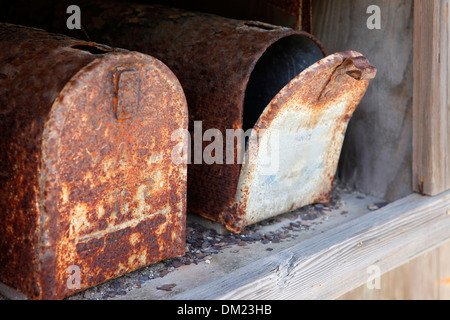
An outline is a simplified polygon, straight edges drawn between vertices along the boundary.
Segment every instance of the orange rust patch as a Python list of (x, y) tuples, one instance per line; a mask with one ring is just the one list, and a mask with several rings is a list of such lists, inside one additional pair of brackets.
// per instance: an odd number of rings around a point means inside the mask
[[(176, 77), (162, 62), (144, 54), (109, 48), (92, 43), (75, 46), (79, 42), (71, 38), (50, 34), (42, 30), (0, 23), (0, 42), (3, 49), (0, 54), (0, 81), (5, 94), (0, 94), (0, 126), (7, 129), (0, 137), (0, 281), (27, 295), (31, 299), (58, 299), (157, 261), (184, 254), (187, 167), (183, 164), (175, 165), (171, 159), (171, 132), (177, 129), (187, 129), (187, 107), (184, 93)], [(81, 289), (72, 289), (67, 286), (69, 266), (77, 266), (81, 273)]]
[(448, 278), (447, 278), (440, 280), (439, 284), (442, 285), (450, 286), (450, 277)]

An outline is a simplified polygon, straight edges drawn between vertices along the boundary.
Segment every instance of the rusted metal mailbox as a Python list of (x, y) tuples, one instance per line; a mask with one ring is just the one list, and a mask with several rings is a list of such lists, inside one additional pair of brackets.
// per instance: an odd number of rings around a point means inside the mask
[[(191, 151), (188, 172), (188, 211), (222, 223), (231, 231), (240, 232), (245, 226), (309, 204), (329, 201), (335, 174), (347, 125), (376, 71), (362, 54), (353, 51), (338, 53), (326, 57), (320, 42), (308, 33), (258, 22), (232, 20), (205, 13), (195, 13), (163, 6), (104, 2), (99, 1), (82, 4), (85, 32), (97, 41), (150, 54), (166, 63), (180, 80), (186, 95), (189, 109)], [(230, 132), (246, 131), (253, 128), (255, 139), (250, 138), (244, 143), (234, 143), (231, 163), (224, 158), (231, 147), (224, 142)], [(222, 143), (223, 147), (211, 147), (212, 143)], [(209, 154), (214, 161), (204, 161)]]
[[(83, 32), (96, 41), (149, 54), (159, 59), (169, 66), (181, 82), (186, 95), (189, 111), (190, 152), (188, 171), (188, 211), (222, 223), (233, 232), (240, 232), (245, 226), (312, 203), (328, 202), (347, 125), (376, 71), (362, 54), (353, 51), (338, 53), (326, 57), (320, 42), (308, 33), (253, 21), (239, 21), (204, 13), (196, 13), (159, 5), (134, 4), (99, 0), (79, 2), (83, 18)], [(43, 26), (59, 32), (70, 32), (66, 27), (65, 6), (61, 5), (55, 12), (59, 19), (41, 21)], [(248, 134), (246, 141), (242, 142), (240, 129)], [(247, 132), (253, 128), (253, 139)]]
[(165, 258), (184, 255), (185, 247), (186, 164), (175, 165), (171, 156), (172, 144), (171, 135), (174, 130), (187, 127), (187, 108), (184, 93), (177, 79), (167, 66), (155, 58), (139, 53), (118, 49), (48, 33), (42, 30), (0, 23), (0, 126), (0, 281), (33, 299), (59, 299), (83, 289)]

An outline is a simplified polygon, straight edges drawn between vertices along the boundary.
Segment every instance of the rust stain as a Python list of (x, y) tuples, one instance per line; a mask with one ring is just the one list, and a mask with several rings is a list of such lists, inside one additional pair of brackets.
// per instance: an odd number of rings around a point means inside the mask
[(440, 280), (439, 284), (442, 285), (450, 286), (450, 277), (448, 278), (447, 278)]
[[(335, 54), (321, 60), (300, 74), (293, 80), (273, 99), (255, 126), (255, 130), (266, 129), (270, 132), (272, 128), (290, 128), (286, 131), (297, 132), (305, 143), (300, 143), (294, 146), (295, 141), (285, 142), (292, 149), (300, 149), (299, 153), (292, 152), (281, 154), (281, 158), (293, 157), (293, 161), (288, 165), (281, 167), (275, 178), (282, 182), (283, 175), (289, 177), (296, 171), (300, 177), (308, 166), (315, 169), (296, 180), (296, 193), (286, 188), (285, 192), (275, 192), (276, 187), (263, 189), (264, 181), (257, 175), (258, 165), (250, 163), (243, 169), (236, 199), (239, 203), (236, 215), (245, 220), (244, 226), (250, 222), (256, 222), (267, 216), (263, 213), (270, 210), (270, 214), (287, 212), (312, 203), (329, 202), (331, 194), (332, 186), (347, 125), (352, 115), (367, 89), (370, 80), (376, 76), (376, 69), (359, 53), (350, 51)], [(290, 192), (294, 199), (279, 200), (283, 195)], [(301, 189), (315, 179), (318, 181), (310, 188)], [(270, 199), (275, 205), (261, 205), (266, 199)], [(284, 125), (276, 125), (284, 116)], [(323, 123), (333, 123), (324, 130)], [(256, 143), (253, 147), (257, 150), (260, 146)], [(318, 155), (313, 152), (322, 150)], [(290, 138), (287, 132), (285, 139)], [(299, 126), (295, 131), (295, 123)], [(319, 143), (324, 143), (323, 149)], [(297, 118), (297, 122), (291, 120)], [(312, 144), (307, 143), (314, 140)]]
[(297, 28), (307, 32), (311, 33), (312, 25), (312, 0), (264, 0), (274, 6), (279, 8), (283, 11), (296, 18), (297, 22)]
[[(0, 42), (3, 48), (0, 54), (0, 122), (3, 129), (0, 138), (1, 179), (0, 192), (0, 281), (27, 295), (30, 299), (58, 299), (157, 261), (184, 254), (187, 165), (175, 165), (171, 160), (171, 135), (174, 130), (187, 127), (187, 106), (183, 90), (174, 74), (160, 61), (147, 55), (85, 42), (41, 30), (2, 23), (0, 27)], [(81, 289), (67, 286), (69, 266), (79, 266)]]
[(424, 195), (424, 188), (425, 178), (422, 176), (420, 179), (420, 184), (418, 185), (418, 189), (420, 194)]
[[(85, 28), (92, 40), (149, 54), (165, 62), (180, 80), (187, 97), (189, 109), (189, 127), (192, 138), (195, 134), (194, 121), (202, 121), (202, 136), (209, 128), (218, 129), (225, 138), (227, 129), (244, 129), (246, 89), (253, 71), (259, 60), (272, 45), (293, 37), (301, 38), (306, 51), (311, 49), (312, 55), (302, 57), (314, 63), (324, 57), (324, 49), (318, 40), (306, 32), (252, 21), (244, 21), (228, 19), (205, 13), (196, 13), (159, 5), (112, 3), (97, 1), (82, 4)], [(222, 223), (234, 231), (239, 232), (245, 227), (245, 220), (239, 214), (242, 210), (235, 201), (236, 191), (241, 171), (241, 164), (237, 163), (237, 145), (234, 150), (235, 164), (190, 164), (188, 170), (188, 211)], [(59, 32), (67, 32), (67, 30), (57, 29), (56, 25), (45, 25), (45, 28)], [(277, 90), (281, 89), (291, 79), (287, 79)], [(96, 23), (98, 15), (102, 17), (102, 23)], [(202, 151), (209, 145), (203, 141)], [(133, 40), (127, 35), (133, 34)]]
[[(313, 202), (329, 202), (336, 165), (347, 124), (376, 71), (361, 54), (352, 52), (338, 54), (324, 60), (325, 50), (318, 40), (307, 32), (250, 21), (233, 20), (204, 13), (196, 13), (159, 5), (134, 5), (96, 1), (83, 6), (86, 28), (91, 38), (96, 41), (146, 53), (164, 61), (178, 77), (185, 91), (189, 108), (189, 126), (192, 137), (195, 132), (194, 121), (202, 121), (202, 134), (209, 129), (218, 129), (225, 138), (227, 129), (253, 129), (257, 133), (273, 128), (279, 119), (290, 112), (299, 121), (293, 124), (293, 130), (310, 130), (322, 123), (334, 104), (343, 102), (347, 108), (335, 113), (336, 124), (329, 133), (327, 151), (323, 155), (323, 166), (329, 169), (321, 175), (322, 180), (307, 196), (300, 194), (285, 202), (287, 206), (260, 208), (262, 213), (256, 216), (250, 211), (254, 189), (249, 186), (254, 181), (253, 174), (258, 168), (245, 168), (240, 164), (190, 164), (188, 170), (188, 211), (221, 223), (234, 232), (241, 232), (246, 225), (259, 221), (268, 215), (276, 215)], [(282, 61), (290, 61), (295, 57), (302, 57), (306, 62), (299, 63), (298, 69), (288, 69), (291, 74), (283, 83), (276, 83), (285, 73), (270, 80), (264, 67), (267, 57), (278, 54), (277, 49), (283, 53)], [(295, 179), (294, 172), (301, 173), (305, 170), (300, 164), (293, 164), (282, 176), (283, 180)], [(277, 89), (267, 93), (266, 100), (262, 99), (260, 109), (252, 107), (249, 102), (259, 99), (258, 93), (271, 86)], [(250, 142), (248, 147), (258, 153), (259, 145)], [(102, 24), (94, 22), (98, 16), (103, 16)], [(316, 63), (315, 68), (303, 70)], [(270, 70), (281, 69), (278, 64)], [(273, 198), (273, 203), (284, 202)], [(208, 144), (203, 141), (202, 151)], [(256, 120), (248, 121), (255, 114)], [(300, 45), (302, 50), (294, 51)], [(275, 83), (269, 86), (269, 80)], [(237, 145), (234, 150), (237, 157)], [(280, 195), (276, 192), (272, 197)]]
[[(307, 32), (251, 21), (232, 20), (205, 13), (192, 12), (160, 5), (114, 3), (98, 1), (81, 2), (86, 31), (92, 39), (98, 42), (146, 53), (166, 63), (179, 79), (185, 92), (189, 110), (189, 129), (191, 137), (195, 137), (194, 121), (202, 121), (201, 136), (209, 129), (218, 129), (225, 138), (227, 129), (251, 129), (267, 138), (284, 122), (286, 138), (296, 143), (296, 148), (309, 156), (312, 166), (291, 160), (298, 154), (290, 152), (291, 161), (280, 175), (267, 178), (266, 198), (260, 191), (260, 200), (271, 200), (273, 206), (260, 207), (256, 206), (254, 185), (264, 185), (266, 180), (258, 181), (258, 167), (238, 164), (235, 157), (235, 164), (190, 164), (188, 168), (188, 189), (187, 210), (223, 224), (232, 232), (241, 232), (245, 226), (271, 215), (276, 215), (311, 203), (328, 201), (347, 125), (376, 71), (362, 54), (353, 51), (338, 53), (327, 57), (324, 48), (317, 39)], [(66, 15), (52, 20), (42, 20), (40, 26), (56, 32), (69, 32), (64, 24)], [(281, 201), (282, 189), (270, 194), (270, 187), (274, 187), (281, 179), (286, 187), (290, 181), (296, 182), (295, 187), (285, 188), (290, 198)], [(273, 61), (292, 62), (293, 68), (282, 69), (280, 64), (270, 64), (266, 57), (278, 56)], [(294, 192), (315, 176), (314, 189)], [(249, 141), (246, 152), (258, 152), (263, 149), (259, 144)], [(321, 144), (323, 153), (314, 157), (313, 139)], [(127, 197), (127, 190), (116, 190), (122, 198)], [(306, 178), (298, 184), (298, 178), (306, 173)], [(202, 151), (208, 146), (208, 142), (202, 141)], [(261, 105), (254, 107), (251, 101), (258, 101)], [(233, 152), (237, 158), (237, 145)], [(285, 70), (277, 74), (274, 70)], [(118, 207), (123, 208), (126, 202)]]

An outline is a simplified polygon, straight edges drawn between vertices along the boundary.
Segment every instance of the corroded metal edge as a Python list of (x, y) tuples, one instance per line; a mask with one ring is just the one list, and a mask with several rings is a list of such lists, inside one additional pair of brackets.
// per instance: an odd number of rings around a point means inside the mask
[[(232, 232), (240, 232), (246, 226), (280, 214), (288, 212), (309, 204), (329, 201), (336, 171), (347, 126), (357, 106), (363, 97), (368, 87), (370, 79), (375, 78), (376, 70), (363, 55), (357, 52), (350, 51), (335, 54), (327, 57), (310, 67), (293, 80), (274, 98), (261, 116), (254, 129), (259, 138), (256, 143), (251, 140), (246, 156), (249, 160), (249, 153), (253, 153), (253, 161), (246, 162), (242, 169), (235, 200), (235, 215), (230, 218), (227, 212), (222, 213), (221, 220)], [(284, 161), (273, 175), (260, 175), (260, 168), (266, 157), (265, 148), (274, 132), (280, 134), (279, 143), (282, 150), (283, 144), (290, 143), (288, 152), (280, 150), (278, 161)], [(286, 161), (286, 157), (292, 157), (292, 162)], [(280, 175), (285, 177), (280, 181)], [(284, 184), (285, 188), (279, 189)]]

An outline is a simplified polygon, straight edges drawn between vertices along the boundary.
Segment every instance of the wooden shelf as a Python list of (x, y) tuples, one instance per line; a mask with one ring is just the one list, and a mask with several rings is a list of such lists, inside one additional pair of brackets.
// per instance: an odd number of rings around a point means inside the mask
[[(245, 248), (234, 246), (212, 257), (209, 263), (184, 266), (173, 271), (164, 277), (148, 281), (142, 286), (114, 299), (171, 299), (182, 300), (199, 299), (203, 300), (224, 299), (335, 299), (357, 287), (366, 283), (369, 277), (368, 266), (377, 265), (383, 274), (450, 240), (450, 192), (431, 198), (414, 194), (376, 211), (369, 212), (367, 206), (379, 199), (368, 197), (362, 200), (359, 193), (342, 193), (343, 206), (314, 222), (314, 227), (307, 231), (300, 231), (295, 239), (277, 244), (264, 245), (260, 243), (255, 243)], [(276, 225), (258, 227), (259, 233), (283, 227), (290, 222), (289, 215), (284, 215)], [(162, 284), (177, 284), (171, 291), (157, 290)], [(268, 246), (274, 251), (266, 251)], [(343, 216), (342, 211), (349, 211)]]
[[(434, 197), (427, 197), (414, 194), (375, 211), (370, 211), (368, 207), (381, 200), (355, 192), (349, 192), (344, 189), (337, 189), (337, 194), (340, 198), (340, 207), (326, 212), (314, 220), (301, 220), (302, 212), (307, 212), (308, 208), (280, 216), (275, 223), (254, 226), (254, 231), (263, 234), (287, 230), (291, 223), (304, 225), (309, 227), (290, 231), (291, 236), (277, 243), (263, 244), (260, 240), (242, 247), (235, 244), (212, 256), (205, 262), (182, 266), (171, 271), (163, 277), (158, 277), (145, 281), (139, 288), (126, 288), (126, 295), (117, 295), (110, 299), (145, 300), (159, 300), (173, 299), (177, 300), (256, 299), (336, 299), (356, 288), (366, 284), (369, 278), (368, 267), (377, 266), (383, 275), (421, 255), (450, 241), (450, 191)], [(11, 298), (24, 298), (0, 286), (1, 293)], [(67, 299), (87, 299), (85, 291), (98, 289), (94, 287), (70, 297)], [(166, 284), (175, 284), (171, 291), (157, 290)], [(99, 286), (109, 286), (107, 282)]]

